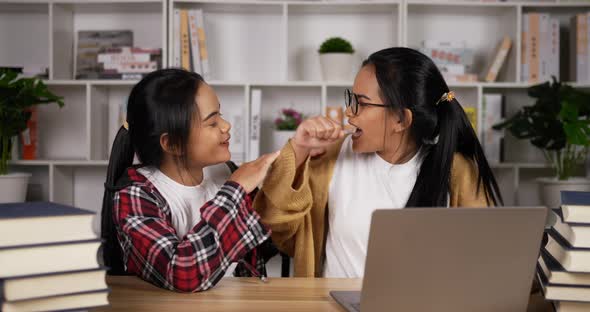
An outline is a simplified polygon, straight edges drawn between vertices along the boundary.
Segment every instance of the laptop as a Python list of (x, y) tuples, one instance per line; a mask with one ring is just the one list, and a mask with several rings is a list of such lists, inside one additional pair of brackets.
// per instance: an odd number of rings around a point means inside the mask
[(496, 207), (492, 208), (451, 208), (447, 209), (419, 208), (376, 210), (372, 216), (362, 291), (331, 291), (331, 296), (348, 311), (438, 311), (476, 311), (480, 312), (491, 311), (526, 311), (543, 233), (548, 212), (544, 207)]

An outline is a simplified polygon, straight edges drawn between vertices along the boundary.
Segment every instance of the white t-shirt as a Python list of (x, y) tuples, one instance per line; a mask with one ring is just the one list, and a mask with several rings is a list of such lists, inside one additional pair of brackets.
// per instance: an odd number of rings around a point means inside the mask
[(363, 276), (368, 243), (369, 230), (372, 212), (377, 209), (400, 209), (405, 207), (416, 181), (423, 159), (421, 151), (417, 152), (407, 163), (394, 165), (387, 162), (375, 153), (354, 153), (352, 149), (352, 139), (349, 135), (344, 141), (334, 168), (334, 173), (329, 187), (328, 214), (329, 229), (326, 244), (326, 260), (323, 273), (324, 277), (355, 278)]
[(203, 180), (201, 184), (196, 186), (186, 186), (179, 183), (170, 178), (158, 169), (154, 167), (143, 167), (138, 169), (138, 172), (143, 175), (155, 186), (166, 201), (170, 208), (172, 223), (180, 240), (183, 239), (186, 234), (201, 220), (200, 209), (206, 202), (212, 199), (221, 188), (231, 174), (229, 167), (224, 163), (204, 168), (203, 173)]
[[(136, 170), (148, 179), (153, 184), (169, 205), (171, 216), (173, 226), (179, 239), (183, 239), (186, 234), (201, 220), (200, 209), (206, 202), (212, 199), (231, 175), (231, 171), (225, 163), (207, 167), (203, 171), (203, 181), (198, 186), (186, 186), (179, 183), (167, 176), (156, 167), (143, 167)], [(226, 276), (233, 274), (236, 264), (237, 263), (233, 263), (226, 272)]]

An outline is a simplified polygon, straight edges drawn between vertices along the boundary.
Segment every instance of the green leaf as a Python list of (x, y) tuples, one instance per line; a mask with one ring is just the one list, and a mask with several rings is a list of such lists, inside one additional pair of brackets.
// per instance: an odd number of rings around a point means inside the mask
[(322, 43), (318, 52), (321, 54), (330, 53), (347, 53), (351, 54), (355, 52), (352, 46), (349, 41), (340, 37), (333, 37), (329, 38)]
[[(0, 70), (0, 140), (6, 141), (25, 130), (27, 123), (30, 118), (31, 114), (28, 109), (36, 105), (42, 104), (55, 103), (62, 108), (64, 104), (63, 98), (52, 93), (46, 85), (38, 78), (19, 78), (16, 72), (9, 70)], [(2, 161), (0, 161), (0, 168), (5, 168), (7, 164), (3, 161), (8, 159), (10, 151), (3, 148), (0, 151)]]

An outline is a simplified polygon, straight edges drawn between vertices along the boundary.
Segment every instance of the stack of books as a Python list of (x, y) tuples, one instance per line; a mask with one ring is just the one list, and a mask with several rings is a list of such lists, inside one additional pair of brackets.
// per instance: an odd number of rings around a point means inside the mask
[(162, 49), (158, 48), (142, 48), (134, 46), (133, 33), (131, 30), (86, 30), (77, 32), (74, 68), (74, 77), (77, 79), (109, 79), (138, 80), (149, 73), (162, 67)]
[(97, 255), (101, 242), (92, 229), (93, 212), (58, 204), (43, 202), (31, 202), (29, 203), (0, 204), (0, 311), (29, 311), (74, 310), (84, 309), (108, 304), (108, 290), (105, 280), (106, 269), (99, 264)]
[(561, 191), (561, 208), (554, 211), (556, 221), (549, 231), (547, 244), (541, 251), (537, 267), (538, 276), (545, 294), (546, 299), (553, 301), (557, 311), (565, 312), (576, 311), (590, 311), (590, 192)]
[(174, 9), (173, 14), (173, 36), (172, 41), (173, 47), (171, 52), (173, 56), (172, 66), (177, 67), (181, 67), (185, 69), (199, 73), (207, 80), (211, 79), (207, 42), (205, 32), (205, 23), (203, 9), (188, 10), (190, 9)]
[(478, 77), (474, 72), (474, 50), (467, 47), (466, 41), (450, 41), (428, 40), (423, 40), (418, 50), (432, 59), (439, 69), (447, 82), (447, 83), (466, 82), (474, 82), (478, 81)]

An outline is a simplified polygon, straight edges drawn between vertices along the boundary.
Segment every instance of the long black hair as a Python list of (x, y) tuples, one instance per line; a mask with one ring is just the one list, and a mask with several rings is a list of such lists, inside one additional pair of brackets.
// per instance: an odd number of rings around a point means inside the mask
[[(424, 159), (415, 185), (406, 206), (411, 207), (435, 207), (446, 206), (450, 189), (450, 175), (454, 154), (458, 152), (475, 163), (478, 173), (477, 191), (484, 188), (488, 205), (504, 204), (496, 181), (475, 133), (462, 107), (456, 99), (436, 104), (442, 95), (450, 91), (441, 73), (431, 59), (418, 51), (408, 48), (396, 47), (381, 50), (372, 54), (363, 62), (363, 66), (370, 65), (374, 66), (382, 98), (391, 110), (398, 113), (403, 120), (405, 108), (412, 112), (413, 121), (410, 127), (410, 134), (419, 147), (426, 145)], [(433, 144), (426, 144), (426, 142), (437, 142)]]
[(133, 163), (135, 154), (142, 166), (160, 166), (164, 152), (160, 144), (160, 136), (167, 132), (170, 148), (179, 152), (179, 156), (174, 160), (185, 166), (188, 162), (186, 151), (191, 127), (198, 113), (198, 109), (195, 104), (195, 96), (199, 87), (205, 80), (198, 74), (180, 69), (162, 69), (150, 73), (134, 86), (128, 99), (127, 108), (127, 117), (128, 130), (124, 127), (120, 128), (112, 146), (106, 178), (101, 215), (101, 236), (104, 241), (103, 252), (104, 264), (109, 267), (109, 274), (124, 274), (122, 254), (115, 231), (113, 216), (113, 201), (115, 192), (128, 185), (130, 181), (125, 179), (125, 172)]

